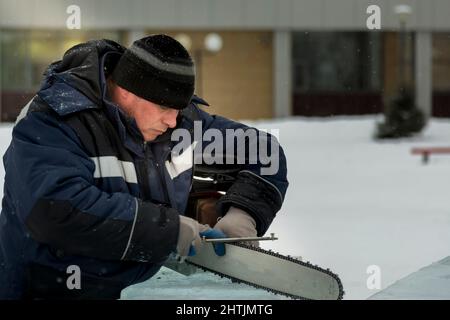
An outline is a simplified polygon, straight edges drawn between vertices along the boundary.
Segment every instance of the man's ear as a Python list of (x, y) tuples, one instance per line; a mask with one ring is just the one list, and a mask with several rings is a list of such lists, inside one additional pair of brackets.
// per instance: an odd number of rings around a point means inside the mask
[(111, 97), (114, 102), (120, 105), (128, 103), (132, 95), (131, 92), (130, 92), (116, 84), (110, 79), (108, 79), (108, 88), (110, 92)]
[(130, 92), (123, 88), (119, 86), (116, 86), (117, 94), (121, 100), (125, 100), (126, 101), (130, 99), (132, 95), (131, 94)]

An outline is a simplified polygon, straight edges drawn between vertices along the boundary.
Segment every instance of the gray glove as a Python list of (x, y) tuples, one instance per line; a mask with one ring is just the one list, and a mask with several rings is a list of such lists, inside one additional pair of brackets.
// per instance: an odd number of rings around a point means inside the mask
[[(257, 237), (256, 223), (254, 219), (245, 211), (235, 207), (231, 206), (226, 214), (215, 223), (214, 229), (217, 229), (221, 231), (229, 237)], [(254, 246), (259, 247), (259, 241), (249, 241), (243, 243)]]
[(180, 215), (179, 231), (179, 235), (177, 245), (177, 254), (182, 257), (185, 257), (189, 255), (192, 245), (196, 250), (201, 247), (202, 243), (199, 233), (210, 229), (209, 225), (204, 225), (197, 222), (196, 220)]

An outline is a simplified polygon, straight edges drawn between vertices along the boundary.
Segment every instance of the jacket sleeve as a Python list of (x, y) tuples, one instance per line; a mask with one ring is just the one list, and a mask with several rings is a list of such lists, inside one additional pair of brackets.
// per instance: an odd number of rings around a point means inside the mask
[[(288, 185), (286, 158), (283, 150), (274, 136), (223, 117), (210, 115), (197, 107), (202, 124), (203, 133), (212, 128), (212, 135), (221, 134), (223, 143), (222, 150), (222, 164), (231, 163), (240, 167), (235, 181), (227, 191), (225, 195), (221, 197), (217, 204), (218, 214), (225, 215), (231, 205), (242, 209), (249, 213), (256, 221), (258, 236), (262, 236), (268, 229), (276, 214), (281, 208)], [(212, 142), (211, 135), (203, 135), (202, 154), (203, 162), (213, 148), (208, 141), (204, 141), (206, 136)], [(215, 158), (218, 159), (217, 150), (215, 150)], [(234, 135), (234, 139), (230, 139), (230, 135)]]
[(84, 151), (78, 138), (72, 128), (60, 121), (54, 112), (29, 112), (27, 116), (20, 120), (13, 129), (12, 142), (4, 158), (8, 187), (15, 209), (30, 235), (37, 241), (65, 251), (69, 253), (110, 260), (128, 260), (144, 262), (158, 262), (163, 260), (175, 249), (178, 235), (179, 216), (177, 210), (149, 202), (145, 202), (126, 193), (108, 193), (101, 190), (94, 183), (95, 164)]

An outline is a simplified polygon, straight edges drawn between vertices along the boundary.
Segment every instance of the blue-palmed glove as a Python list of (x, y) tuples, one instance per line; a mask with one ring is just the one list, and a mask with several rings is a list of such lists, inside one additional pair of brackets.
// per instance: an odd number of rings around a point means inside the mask
[[(209, 239), (211, 239), (226, 238), (227, 236), (222, 231), (214, 229), (208, 229), (208, 230), (201, 232), (200, 231), (200, 236)], [(213, 244), (215, 252), (218, 256), (222, 256), (225, 255), (225, 247), (224, 243), (215, 243)]]
[[(197, 250), (202, 246), (202, 241), (201, 237), (210, 238), (221, 238), (226, 236), (223, 232), (216, 230), (211, 229), (208, 225), (204, 225), (199, 223), (195, 220), (184, 216), (180, 216), (179, 228), (179, 232), (177, 246), (176, 250), (178, 255), (183, 258), (187, 256), (191, 256), (195, 255)], [(220, 244), (215, 244), (214, 247), (216, 254), (221, 255), (225, 254), (224, 243)]]

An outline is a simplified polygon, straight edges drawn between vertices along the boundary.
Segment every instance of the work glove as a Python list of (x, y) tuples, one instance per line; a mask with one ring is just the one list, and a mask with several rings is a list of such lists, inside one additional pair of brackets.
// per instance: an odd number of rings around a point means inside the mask
[[(214, 229), (222, 231), (223, 233), (232, 238), (237, 237), (257, 237), (256, 223), (254, 219), (245, 211), (235, 207), (231, 206), (225, 215), (215, 224)], [(259, 247), (259, 241), (248, 241), (242, 243), (254, 246)]]
[[(179, 232), (178, 240), (176, 249), (178, 254), (181, 258), (181, 260), (188, 256), (193, 256), (196, 254), (196, 250), (199, 250), (203, 244), (201, 237), (210, 238), (222, 238), (227, 236), (220, 231), (211, 229), (208, 225), (204, 225), (197, 222), (196, 220), (180, 215)], [(217, 255), (224, 255), (225, 253), (224, 243), (214, 244), (214, 248)]]
[[(205, 238), (208, 239), (214, 239), (225, 238), (228, 236), (219, 230), (209, 228), (211, 229), (205, 230), (207, 231), (200, 232), (200, 236)], [(215, 253), (219, 256), (221, 256), (225, 255), (225, 247), (224, 243), (213, 243)]]

